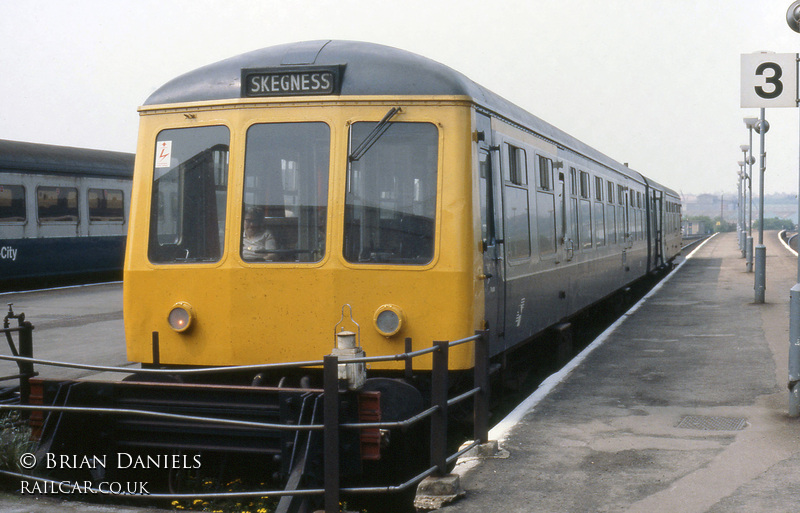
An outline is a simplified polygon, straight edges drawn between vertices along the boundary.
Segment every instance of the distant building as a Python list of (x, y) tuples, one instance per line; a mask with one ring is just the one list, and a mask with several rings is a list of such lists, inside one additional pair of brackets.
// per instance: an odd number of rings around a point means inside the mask
[[(683, 194), (683, 206), (682, 213), (683, 217), (698, 216), (706, 216), (714, 220), (721, 216), (728, 222), (736, 222), (738, 205), (736, 192), (730, 192), (714, 194)], [(765, 194), (764, 211), (765, 218), (791, 219), (796, 224), (798, 206), (796, 194), (785, 194)], [(753, 220), (758, 219), (758, 211), (759, 197), (753, 196)]]
[(688, 237), (692, 236), (705, 235), (711, 233), (710, 227), (706, 227), (706, 223), (699, 221), (693, 221), (683, 220), (682, 225), (682, 232), (683, 236)]

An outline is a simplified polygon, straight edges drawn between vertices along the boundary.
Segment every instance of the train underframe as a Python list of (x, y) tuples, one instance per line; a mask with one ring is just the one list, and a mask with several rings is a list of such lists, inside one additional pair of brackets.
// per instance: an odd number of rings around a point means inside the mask
[[(324, 434), (324, 390), (316, 388), (292, 388), (281, 386), (246, 386), (136, 381), (55, 381), (32, 379), (30, 404), (79, 409), (74, 411), (33, 412), (30, 418), (33, 438), (37, 440), (35, 475), (73, 482), (149, 482), (148, 493), (186, 494), (230, 491), (231, 482), (243, 490), (299, 490), (322, 489), (326, 480)], [(341, 487), (391, 487), (412, 477), (427, 465), (426, 427), (419, 425), (405, 429), (339, 428), (338, 479)], [(394, 378), (371, 378), (358, 390), (348, 390), (344, 382), (337, 392), (339, 425), (403, 421), (424, 410), (424, 400), (416, 387)], [(283, 511), (301, 511), (309, 497), (285, 497)], [(294, 426), (319, 426), (312, 430), (298, 429)]]

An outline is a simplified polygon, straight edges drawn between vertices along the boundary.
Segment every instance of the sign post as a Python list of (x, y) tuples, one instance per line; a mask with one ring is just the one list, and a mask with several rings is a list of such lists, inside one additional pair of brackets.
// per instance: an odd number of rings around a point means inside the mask
[(761, 53), (741, 54), (741, 108), (797, 107), (797, 54), (793, 53), (781, 54), (762, 52)]
[(763, 235), (764, 215), (763, 211), (764, 191), (764, 176), (766, 169), (765, 134), (770, 127), (765, 118), (765, 109), (771, 107), (797, 107), (797, 78), (798, 74), (797, 54), (779, 54), (763, 52), (741, 55), (741, 107), (756, 107), (761, 109), (761, 115), (754, 127), (761, 137), (759, 220), (759, 243), (755, 251), (755, 303), (765, 303), (766, 275), (766, 248), (763, 243)]

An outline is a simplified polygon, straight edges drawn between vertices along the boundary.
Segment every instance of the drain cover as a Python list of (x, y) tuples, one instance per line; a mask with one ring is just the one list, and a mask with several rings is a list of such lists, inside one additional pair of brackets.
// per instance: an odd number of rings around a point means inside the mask
[(683, 417), (677, 425), (678, 428), (718, 431), (735, 431), (744, 429), (747, 425), (747, 418), (731, 417), (707, 416), (690, 416)]

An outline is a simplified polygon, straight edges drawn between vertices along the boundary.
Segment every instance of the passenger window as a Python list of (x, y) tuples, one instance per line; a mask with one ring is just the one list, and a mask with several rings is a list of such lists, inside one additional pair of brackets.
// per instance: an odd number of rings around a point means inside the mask
[(646, 231), (644, 214), (642, 210), (640, 210), (636, 213), (638, 214), (637, 223), (637, 228), (638, 236), (639, 240), (645, 240), (645, 229)]
[(114, 189), (88, 189), (88, 198), (89, 216), (90, 222), (124, 222), (124, 195), (122, 190)]
[(349, 163), (344, 222), (344, 258), (353, 263), (427, 264), (433, 259), (437, 193), (439, 133), (437, 127), (432, 123), (390, 122), (385, 131), (373, 134), (376, 122), (357, 122), (352, 125), (350, 147), (357, 148), (369, 137), (375, 138), (358, 159)]
[(274, 123), (253, 125), (248, 129), (245, 168), (241, 257), (250, 262), (316, 262), (322, 259), (326, 250), (328, 185), (330, 157), (330, 127), (325, 123), (318, 122)]
[(540, 255), (544, 255), (555, 254), (557, 247), (556, 242), (556, 222), (555, 195), (551, 192), (553, 188), (552, 174), (553, 164), (551, 159), (542, 156), (538, 156), (538, 173), (539, 181), (536, 199), (537, 227), (538, 249)]
[(577, 171), (574, 167), (570, 167), (570, 194), (574, 196), (578, 195), (578, 184)]
[(524, 149), (513, 146), (506, 143), (508, 158), (508, 165), (505, 173), (507, 176), (506, 181), (514, 184), (515, 185), (526, 186), (528, 182), (527, 175), (527, 167), (526, 154)]
[(595, 240), (597, 246), (604, 246), (606, 242), (605, 235), (605, 223), (604, 206), (602, 202), (599, 201), (594, 204)]
[(24, 222), (27, 218), (25, 200), (25, 190), (23, 186), (19, 185), (0, 185), (0, 223), (15, 223)]
[(609, 203), (605, 205), (607, 226), (606, 233), (606, 239), (609, 244), (615, 244), (617, 241), (615, 215), (615, 209), (614, 205)]
[(163, 130), (158, 134), (155, 150), (148, 257), (154, 263), (216, 262), (222, 257), (226, 218), (229, 142), (230, 136), (228, 128), (223, 126), (209, 126)]
[(539, 174), (539, 189), (547, 191), (553, 191), (553, 164), (551, 159), (542, 156), (538, 156)]
[(504, 174), (508, 177), (504, 185), (504, 217), (506, 253), (510, 261), (530, 259), (531, 254), (531, 244), (529, 198), (529, 192), (527, 188), (527, 164), (525, 150), (506, 143), (508, 162)]
[(586, 199), (580, 199), (580, 240), (583, 249), (591, 249), (593, 244), (592, 215), (592, 209), (590, 200)]
[(505, 240), (507, 253), (509, 260), (528, 259), (531, 255), (530, 219), (529, 210), (529, 198), (527, 189), (506, 184), (505, 189)]
[(38, 218), (40, 223), (57, 223), (62, 222), (77, 223), (79, 215), (78, 206), (78, 192), (77, 188), (69, 187), (51, 187), (41, 186), (37, 188), (37, 202)]
[(587, 199), (590, 198), (590, 186), (589, 173), (582, 171), (580, 171), (580, 196)]
[(574, 249), (579, 249), (583, 246), (581, 246), (580, 219), (578, 192), (578, 172), (574, 167), (570, 167), (570, 197), (571, 221), (572, 225), (571, 229), (574, 240)]
[(540, 255), (546, 255), (555, 253), (556, 249), (556, 241), (555, 230), (556, 226), (555, 211), (555, 199), (553, 194), (539, 191), (537, 193), (537, 211), (538, 247)]

